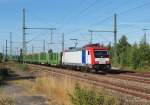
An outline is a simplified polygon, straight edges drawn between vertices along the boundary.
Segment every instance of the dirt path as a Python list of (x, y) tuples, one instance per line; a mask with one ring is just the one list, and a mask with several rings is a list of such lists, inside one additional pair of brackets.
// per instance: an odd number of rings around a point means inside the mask
[(35, 76), (31, 75), (28, 73), (24, 71), (20, 70), (14, 70), (12, 71), (13, 70), (9, 71), (9, 77), (6, 81), (3, 87), (2, 86), (2, 91), (1, 93), (12, 98), (14, 102), (15, 105), (49, 105), (48, 102), (48, 101), (45, 96), (40, 95), (33, 92), (32, 90), (32, 86), (31, 85), (33, 81), (34, 83)]

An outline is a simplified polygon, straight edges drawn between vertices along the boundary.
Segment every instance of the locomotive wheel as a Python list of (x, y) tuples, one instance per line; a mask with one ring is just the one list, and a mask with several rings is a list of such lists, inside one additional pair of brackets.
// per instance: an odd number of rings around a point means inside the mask
[(99, 71), (99, 69), (95, 69), (95, 70), (96, 75)]

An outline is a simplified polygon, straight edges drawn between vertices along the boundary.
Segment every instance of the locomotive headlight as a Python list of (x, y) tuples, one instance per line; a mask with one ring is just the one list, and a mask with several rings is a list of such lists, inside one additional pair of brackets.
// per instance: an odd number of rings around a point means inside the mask
[(110, 62), (108, 61), (106, 61), (106, 64), (110, 64)]
[(99, 64), (99, 61), (94, 62), (97, 64)]

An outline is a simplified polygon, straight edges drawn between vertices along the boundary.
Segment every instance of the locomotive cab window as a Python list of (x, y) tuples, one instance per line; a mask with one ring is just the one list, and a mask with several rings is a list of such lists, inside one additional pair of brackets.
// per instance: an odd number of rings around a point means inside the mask
[(109, 55), (108, 51), (94, 51), (94, 54), (95, 58), (99, 58)]
[(90, 55), (89, 51), (88, 50), (88, 55)]

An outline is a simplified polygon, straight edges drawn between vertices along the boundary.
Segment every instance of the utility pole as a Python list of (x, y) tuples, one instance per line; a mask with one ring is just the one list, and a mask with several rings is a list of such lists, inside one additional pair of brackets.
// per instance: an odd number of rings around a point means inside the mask
[(10, 61), (12, 58), (12, 32), (10, 32)]
[(24, 59), (25, 54), (26, 56), (26, 49), (27, 51), (26, 44), (26, 36), (25, 27), (26, 29), (25, 22), (25, 9), (23, 9), (23, 25), (22, 29), (23, 33), (23, 53), (22, 51), (23, 57), (23, 61)]
[(34, 52), (34, 46), (32, 44), (32, 55)]
[(45, 41), (44, 39), (43, 46), (43, 50), (44, 54), (46, 52), (45, 49), (46, 51), (45, 45)]
[(53, 35), (52, 37), (53, 33), (53, 30), (56, 30), (56, 28), (52, 28), (50, 29), (51, 33), (50, 40), (50, 46), (52, 50), (53, 39)]
[[(39, 28), (41, 27), (38, 28), (26, 27), (25, 30), (27, 29), (34, 30), (50, 30), (51, 32), (50, 36), (51, 34), (50, 40), (50, 44), (54, 43), (52, 41), (53, 30), (56, 30), (56, 28)], [(27, 41), (26, 43), (28, 43)], [(29, 40), (29, 42), (30, 42), (30, 41)]]
[(3, 44), (3, 61), (5, 61), (5, 46)]
[(115, 12), (114, 17), (114, 58), (116, 58), (117, 54), (117, 14)]
[[(87, 31), (91, 32), (91, 42), (89, 43), (92, 43), (92, 33), (95, 32), (100, 32), (113, 33), (114, 35), (114, 58), (116, 58), (117, 54), (116, 51), (117, 53), (117, 47), (116, 49), (117, 45), (117, 14), (115, 12), (114, 17), (114, 23), (113, 27), (114, 27), (113, 31), (102, 30), (92, 31), (94, 30), (89, 30)], [(113, 60), (116, 61), (115, 59)]]
[[(24, 54), (25, 56), (27, 52), (27, 45), (28, 41), (26, 41), (26, 29), (37, 29), (40, 30), (38, 29), (43, 30), (50, 30), (51, 31), (50, 44), (52, 44), (52, 38), (53, 30), (56, 30), (56, 28), (38, 28), (26, 27), (26, 23), (25, 25), (26, 19), (26, 12), (24, 8), (23, 11), (23, 20), (22, 18), (23, 22), (22, 30), (23, 38), (23, 49), (22, 50), (23, 52), (22, 53), (24, 58)], [(29, 42), (30, 42), (30, 41), (29, 40)]]
[(64, 32), (62, 35), (62, 53), (64, 50)]
[(3, 44), (3, 55), (5, 55), (5, 49)]
[(5, 56), (5, 61), (9, 60), (8, 59), (7, 52), (8, 49), (7, 44), (7, 39), (6, 41), (6, 50), (5, 54), (6, 58)]

